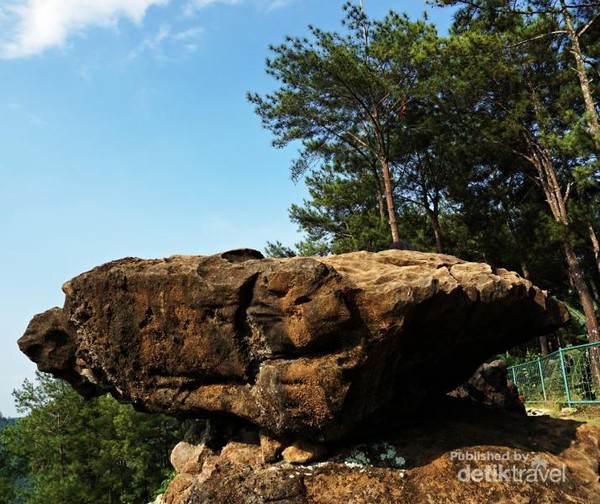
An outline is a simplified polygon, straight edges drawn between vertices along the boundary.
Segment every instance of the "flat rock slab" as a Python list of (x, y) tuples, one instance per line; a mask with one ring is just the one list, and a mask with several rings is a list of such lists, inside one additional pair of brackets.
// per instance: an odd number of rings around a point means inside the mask
[(321, 258), (266, 259), (257, 251), (242, 249), (211, 256), (178, 256), (157, 260), (128, 258), (104, 264), (67, 282), (63, 287), (66, 297), (65, 305), (34, 317), (18, 345), (41, 369), (69, 381), (85, 397), (108, 392), (142, 410), (199, 417), (224, 414), (246, 420), (270, 433), (323, 441), (337, 440), (357, 429), (373, 428), (393, 417), (409, 416), (433, 395), (443, 394), (463, 383), (484, 360), (527, 339), (556, 329), (568, 319), (565, 308), (516, 273), (443, 255), (393, 250), (376, 253), (360, 252)]

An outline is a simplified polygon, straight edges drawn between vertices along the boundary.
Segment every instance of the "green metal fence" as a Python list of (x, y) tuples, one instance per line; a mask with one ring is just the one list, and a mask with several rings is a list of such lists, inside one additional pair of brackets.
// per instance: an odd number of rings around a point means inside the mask
[(600, 404), (600, 392), (597, 388), (592, 377), (591, 354), (600, 352), (600, 342), (570, 347), (562, 348), (546, 356), (521, 364), (508, 367), (508, 376), (516, 385), (520, 394), (527, 403), (546, 402), (563, 402), (569, 405), (576, 404)]

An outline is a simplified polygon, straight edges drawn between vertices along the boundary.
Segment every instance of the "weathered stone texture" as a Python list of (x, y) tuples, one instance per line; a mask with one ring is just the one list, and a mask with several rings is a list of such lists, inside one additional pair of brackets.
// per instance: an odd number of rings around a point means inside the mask
[(551, 331), (566, 321), (566, 311), (528, 281), (511, 272), (442, 255), (393, 250), (376, 253), (361, 252), (321, 258), (264, 259), (257, 251), (240, 250), (207, 257), (177, 256), (159, 260), (124, 259), (104, 264), (65, 283), (66, 305), (35, 316), (18, 345), (42, 369), (69, 381), (82, 395), (91, 396), (108, 392), (142, 410), (199, 417), (224, 414), (241, 418), (277, 436), (289, 435), (319, 441), (340, 439), (357, 429), (374, 428), (391, 417), (409, 416), (430, 397), (447, 392), (464, 382), (485, 359), (530, 337)]

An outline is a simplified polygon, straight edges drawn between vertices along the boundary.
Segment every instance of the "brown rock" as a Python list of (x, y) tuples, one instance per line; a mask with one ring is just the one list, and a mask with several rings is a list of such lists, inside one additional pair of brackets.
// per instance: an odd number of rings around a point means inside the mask
[(229, 442), (222, 450), (219, 456), (220, 460), (229, 462), (235, 465), (250, 466), (256, 467), (262, 464), (263, 460), (261, 451), (259, 445), (253, 445), (237, 442)]
[(304, 464), (322, 459), (327, 454), (327, 450), (323, 445), (303, 440), (299, 440), (292, 445), (283, 450), (282, 455), (285, 462), (292, 464)]
[(260, 433), (260, 445), (263, 458), (264, 462), (269, 463), (274, 462), (280, 459), (284, 447), (283, 443), (279, 440), (271, 436), (272, 435), (263, 429)]
[(491, 407), (504, 409), (525, 415), (526, 411), (524, 404), (521, 402), (517, 388), (512, 381), (508, 380), (506, 363), (501, 360), (495, 360), (491, 362), (482, 364), (468, 381), (453, 391), (448, 394), (451, 396), (474, 401)]
[(200, 472), (204, 462), (208, 456), (213, 455), (213, 451), (204, 444), (195, 445), (191, 444), (186, 441), (181, 441), (173, 449), (170, 456), (170, 461), (175, 470), (179, 473), (189, 473), (194, 474)]
[(279, 436), (323, 441), (338, 440), (360, 427), (361, 433), (388, 423), (392, 417), (410, 417), (425, 402), (456, 387), (487, 358), (535, 335), (551, 331), (566, 321), (566, 310), (517, 274), (448, 256), (410, 251), (361, 252), (321, 258), (263, 259), (259, 252), (244, 249), (207, 257), (177, 256), (160, 260), (123, 259), (102, 265), (65, 283), (66, 304), (35, 317), (19, 342), (20, 348), (43, 369), (65, 379), (86, 398), (109, 391), (120, 400), (132, 402), (137, 409), (164, 413), (242, 418)]
[(187, 473), (183, 473), (177, 475), (169, 485), (166, 492), (162, 495), (162, 502), (165, 504), (178, 504), (184, 502), (190, 495), (192, 491), (192, 485), (195, 481), (195, 477)]
[[(217, 469), (204, 478), (196, 477), (186, 498), (172, 504), (220, 503), (239, 504), (265, 504), (271, 502), (286, 504), (338, 504), (406, 503), (477, 504), (484, 502), (600, 503), (600, 487), (597, 470), (600, 453), (600, 428), (572, 421), (542, 417), (523, 417), (485, 408), (477, 404), (448, 398), (412, 426), (386, 432), (385, 437), (365, 442), (362, 450), (345, 447), (331, 454), (329, 459), (314, 466), (266, 465), (247, 457), (215, 456)], [(508, 477), (493, 478), (494, 468), (511, 472)], [(555, 481), (544, 480), (547, 471), (557, 471), (560, 477)], [(480, 481), (476, 469), (487, 470), (492, 477)], [(531, 481), (520, 481), (519, 471), (530, 475)], [(389, 463), (395, 457), (402, 458), (401, 463)]]

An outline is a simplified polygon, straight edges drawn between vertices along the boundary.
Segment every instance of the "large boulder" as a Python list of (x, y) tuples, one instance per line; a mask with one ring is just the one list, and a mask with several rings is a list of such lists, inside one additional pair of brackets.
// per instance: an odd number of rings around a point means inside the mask
[(244, 249), (211, 256), (176, 256), (159, 260), (124, 259), (105, 264), (77, 277), (62, 286), (67, 298), (63, 309), (55, 308), (34, 317), (18, 345), (42, 370), (68, 380), (82, 395), (89, 397), (108, 392), (141, 410), (200, 417), (216, 416), (242, 419), (274, 435), (325, 441), (338, 440), (358, 429), (376, 428), (393, 417), (408, 417), (431, 397), (448, 392), (467, 380), (484, 360), (529, 338), (555, 330), (567, 320), (566, 310), (516, 273), (443, 255), (395, 250), (374, 253), (360, 252), (321, 258), (264, 259), (259, 252)]

